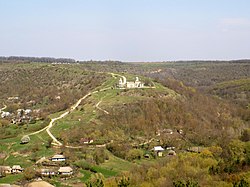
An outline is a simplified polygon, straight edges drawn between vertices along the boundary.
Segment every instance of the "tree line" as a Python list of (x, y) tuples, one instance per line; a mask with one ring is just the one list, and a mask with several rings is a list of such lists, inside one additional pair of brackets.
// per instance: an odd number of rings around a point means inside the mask
[(32, 57), (16, 56), (11, 56), (7, 57), (3, 56), (0, 56), (0, 61), (3, 62), (36, 62), (53, 63), (74, 63), (77, 62), (73, 59), (69, 58), (60, 58), (44, 57)]

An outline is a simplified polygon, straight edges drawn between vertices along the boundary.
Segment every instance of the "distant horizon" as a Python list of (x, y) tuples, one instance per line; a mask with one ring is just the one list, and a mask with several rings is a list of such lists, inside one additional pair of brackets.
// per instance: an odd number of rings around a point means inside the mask
[(204, 61), (219, 61), (217, 62), (224, 61), (246, 61), (250, 60), (250, 57), (248, 60), (248, 58), (230, 59), (195, 59), (188, 59), (172, 60), (168, 60), (156, 61), (158, 60), (150, 61), (124, 61), (116, 59), (117, 60), (111, 59), (107, 59), (99, 60), (93, 59), (81, 60), (70, 57), (63, 57), (45, 56), (20, 56), (14, 55), (8, 56), (0, 55), (0, 59), (2, 57), (7, 58), (11, 57), (24, 58), (43, 58), (60, 59), (71, 59), (75, 61), (76, 62), (87, 62), (91, 61), (96, 62), (102, 62), (109, 61), (113, 62), (118, 61), (116, 62), (133, 63), (139, 63), (141, 62), (146, 63), (169, 62), (184, 62), (199, 61), (203, 62)]

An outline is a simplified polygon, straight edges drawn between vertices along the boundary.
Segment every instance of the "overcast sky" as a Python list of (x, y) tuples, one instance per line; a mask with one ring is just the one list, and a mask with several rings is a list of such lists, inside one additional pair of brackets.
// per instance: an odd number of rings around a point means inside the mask
[(0, 0), (0, 56), (34, 56), (57, 57), (70, 57), (79, 60), (108, 60), (135, 61), (154, 61), (204, 59), (243, 59), (250, 58), (250, 0)]

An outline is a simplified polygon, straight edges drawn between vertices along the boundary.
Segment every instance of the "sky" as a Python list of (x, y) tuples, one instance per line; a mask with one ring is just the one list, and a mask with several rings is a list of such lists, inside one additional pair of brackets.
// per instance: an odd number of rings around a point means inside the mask
[(217, 60), (250, 59), (250, 0), (0, 0), (0, 56), (25, 56), (48, 57), (67, 57), (79, 60), (117, 60), (130, 62), (131, 61), (161, 61), (184, 60)]

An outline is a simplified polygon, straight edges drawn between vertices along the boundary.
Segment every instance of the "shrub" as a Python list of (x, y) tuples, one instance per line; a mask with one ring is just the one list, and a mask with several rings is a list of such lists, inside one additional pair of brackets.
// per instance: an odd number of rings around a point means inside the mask
[(24, 172), (24, 177), (26, 180), (30, 180), (36, 177), (36, 172), (34, 168), (33, 167), (29, 167), (25, 169)]
[(86, 170), (90, 170), (91, 169), (91, 165), (85, 160), (81, 160), (77, 162), (75, 162), (75, 164), (76, 166), (82, 169)]
[(130, 161), (137, 159), (141, 159), (143, 156), (143, 151), (138, 149), (133, 149), (129, 150), (129, 151), (126, 156), (126, 159)]

